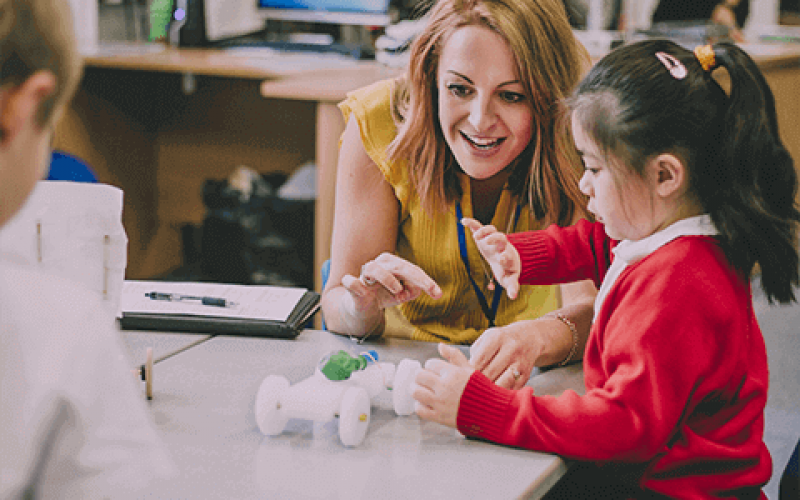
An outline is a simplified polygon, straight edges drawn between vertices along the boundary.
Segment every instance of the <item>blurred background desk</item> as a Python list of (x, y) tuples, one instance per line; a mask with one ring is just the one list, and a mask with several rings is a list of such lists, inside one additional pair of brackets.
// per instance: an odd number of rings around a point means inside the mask
[[(318, 423), (305, 420), (290, 420), (282, 434), (272, 437), (262, 435), (255, 421), (255, 398), (262, 380), (269, 375), (283, 375), (293, 384), (311, 376), (322, 355), (341, 349), (354, 353), (375, 348), (381, 360), (398, 364), (404, 357), (424, 361), (437, 355), (436, 344), (392, 339), (358, 345), (347, 338), (320, 331), (306, 330), (293, 340), (216, 336), (154, 366), (154, 399), (148, 403), (157, 426), (177, 466), (177, 476), (151, 485), (150, 494), (155, 498), (253, 499), (258, 498), (337, 498), (350, 500), (428, 498), (540, 498), (566, 471), (566, 463), (557, 456), (465, 439), (449, 428), (420, 420), (416, 415), (397, 417), (387, 393), (373, 399), (370, 424), (364, 441), (357, 447), (345, 448), (338, 439), (338, 422)], [(579, 364), (534, 376), (529, 382), (537, 394), (558, 394), (569, 387), (583, 392), (583, 375)], [(159, 347), (175, 339), (162, 340), (159, 333), (122, 332), (132, 353), (140, 352), (150, 334)]]
[[(345, 127), (335, 104), (345, 97), (346, 92), (389, 76), (389, 71), (375, 63), (355, 62), (349, 66), (317, 64), (313, 70), (306, 65), (255, 57), (234, 56), (219, 50), (167, 49), (157, 52), (112, 51), (85, 57), (85, 75), (78, 93), (57, 128), (54, 146), (87, 160), (101, 181), (120, 187), (125, 193), (123, 220), (129, 239), (128, 279), (150, 278), (166, 272), (182, 264), (181, 225), (201, 223), (205, 214), (201, 188), (207, 179), (225, 179), (241, 164), (260, 172), (290, 172), (308, 161), (316, 162), (318, 178), (316, 263), (324, 261), (329, 251), (331, 210), (322, 210), (333, 205), (333, 183), (339, 136)], [(293, 84), (274, 92), (260, 84), (290, 78)]]

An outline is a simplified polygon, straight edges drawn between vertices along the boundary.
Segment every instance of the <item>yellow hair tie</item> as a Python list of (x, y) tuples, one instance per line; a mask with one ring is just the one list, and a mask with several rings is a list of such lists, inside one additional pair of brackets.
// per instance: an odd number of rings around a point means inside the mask
[(705, 71), (710, 71), (716, 67), (716, 63), (714, 51), (712, 45), (704, 45), (695, 47), (694, 52), (695, 57), (696, 57)]

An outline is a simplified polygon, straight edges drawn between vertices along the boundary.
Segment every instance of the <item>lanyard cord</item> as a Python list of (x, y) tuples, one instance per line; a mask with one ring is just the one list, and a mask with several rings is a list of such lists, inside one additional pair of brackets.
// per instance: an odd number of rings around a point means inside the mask
[[(456, 222), (458, 233), (459, 248), (462, 261), (465, 265), (466, 271), (484, 314), (489, 321), (489, 327), (494, 327), (500, 299), (502, 295), (503, 289), (499, 284), (495, 284), (495, 288), (490, 308), (486, 297), (480, 289), (472, 276), (467, 251), (465, 227), (461, 223), (463, 216), (460, 202), (456, 201)], [(515, 229), (521, 210), (521, 205), (518, 204), (515, 211), (513, 224), (511, 230)]]

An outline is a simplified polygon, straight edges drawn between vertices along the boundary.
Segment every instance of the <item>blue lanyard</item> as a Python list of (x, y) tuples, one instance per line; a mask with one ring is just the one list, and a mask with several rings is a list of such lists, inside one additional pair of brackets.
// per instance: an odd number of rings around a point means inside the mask
[[(481, 307), (485, 315), (489, 321), (489, 327), (495, 327), (495, 321), (500, 299), (502, 295), (503, 289), (499, 284), (495, 284), (495, 288), (491, 306), (490, 308), (486, 297), (480, 289), (472, 276), (467, 251), (465, 227), (461, 223), (463, 216), (460, 202), (456, 201), (456, 222), (458, 233), (459, 246), (461, 258), (465, 266), (470, 281), (479, 301)], [(516, 228), (517, 223), (521, 210), (521, 206), (519, 203), (516, 208), (513, 222), (512, 231)]]

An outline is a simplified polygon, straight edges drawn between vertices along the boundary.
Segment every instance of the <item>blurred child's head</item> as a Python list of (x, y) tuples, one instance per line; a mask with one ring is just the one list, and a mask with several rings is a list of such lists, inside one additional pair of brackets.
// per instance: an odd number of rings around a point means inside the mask
[(69, 2), (62, 0), (0, 0), (0, 224), (5, 223), (25, 201), (38, 180), (44, 176), (49, 165), (53, 130), (57, 118), (75, 90), (80, 79), (82, 64), (77, 48), (70, 13)]
[[(609, 210), (597, 196), (588, 204), (591, 211), (613, 210), (615, 222), (623, 219), (633, 227), (609, 237), (643, 237), (661, 228), (645, 221), (668, 222), (707, 212), (720, 233), (719, 240), (730, 262), (748, 276), (756, 262), (760, 263), (766, 290), (780, 300), (793, 296), (787, 276), (797, 282), (795, 223), (800, 217), (795, 205), (797, 177), (792, 160), (780, 140), (773, 96), (757, 64), (736, 45), (724, 43), (706, 47), (705, 67), (693, 52), (667, 40), (649, 40), (619, 47), (600, 60), (591, 70), (568, 101), (577, 148), (593, 151), (595, 157), (586, 162), (587, 172), (581, 182), (582, 189), (597, 189), (592, 166), (599, 162), (610, 170), (614, 189), (603, 192), (618, 195), (618, 203)], [(728, 94), (711, 74), (716, 67), (725, 68), (730, 89)], [(672, 204), (673, 214), (665, 214), (665, 202)]]

